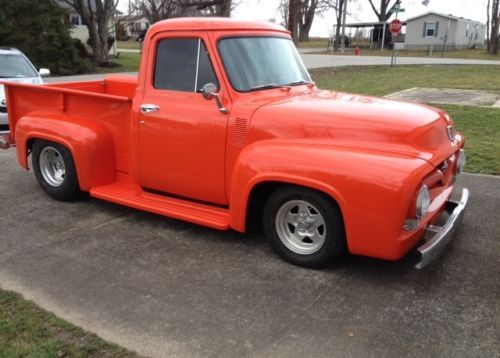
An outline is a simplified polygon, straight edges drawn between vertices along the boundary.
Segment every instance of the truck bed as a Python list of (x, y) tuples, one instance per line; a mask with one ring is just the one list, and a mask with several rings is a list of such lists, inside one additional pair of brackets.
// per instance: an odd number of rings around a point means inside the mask
[(65, 114), (64, 119), (69, 121), (73, 118), (83, 118), (103, 123), (108, 129), (113, 139), (115, 147), (116, 167), (117, 171), (129, 172), (129, 163), (131, 112), (131, 106), (137, 83), (136, 77), (111, 75), (102, 80), (79, 82), (55, 83), (43, 85), (35, 85), (5, 82), (7, 104), (11, 142), (15, 143), (17, 122), (25, 116), (51, 116), (51, 114)]

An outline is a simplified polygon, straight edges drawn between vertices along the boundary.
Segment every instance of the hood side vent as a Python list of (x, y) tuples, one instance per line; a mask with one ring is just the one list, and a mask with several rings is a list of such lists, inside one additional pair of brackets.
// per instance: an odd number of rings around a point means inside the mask
[(243, 118), (236, 118), (235, 122), (233, 126), (233, 144), (236, 146), (243, 146), (246, 144), (247, 138), (248, 127), (247, 126), (248, 124), (248, 120)]

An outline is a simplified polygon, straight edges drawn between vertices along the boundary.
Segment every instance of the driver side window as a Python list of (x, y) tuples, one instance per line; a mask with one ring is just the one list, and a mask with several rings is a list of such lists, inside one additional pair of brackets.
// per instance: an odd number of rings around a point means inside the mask
[(156, 89), (187, 92), (199, 92), (204, 85), (208, 83), (214, 83), (219, 89), (219, 85), (217, 80), (204, 43), (201, 39), (189, 38), (180, 38), (178, 39), (169, 39), (161, 40), (158, 44), (156, 56), (154, 79), (153, 84)]

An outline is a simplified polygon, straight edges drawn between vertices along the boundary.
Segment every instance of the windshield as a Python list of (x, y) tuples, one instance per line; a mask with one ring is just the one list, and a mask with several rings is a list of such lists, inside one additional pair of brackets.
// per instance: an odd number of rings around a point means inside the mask
[(34, 77), (38, 77), (38, 75), (33, 68), (29, 63), (23, 56), (15, 54), (0, 54), (0, 78), (19, 78)]
[(272, 37), (240, 37), (238, 38), (229, 38), (223, 39), (219, 42), (218, 47), (226, 72), (234, 89), (241, 92), (279, 87), (282, 86), (292, 86), (311, 82), (310, 77), (302, 62), (292, 41), (286, 38)]

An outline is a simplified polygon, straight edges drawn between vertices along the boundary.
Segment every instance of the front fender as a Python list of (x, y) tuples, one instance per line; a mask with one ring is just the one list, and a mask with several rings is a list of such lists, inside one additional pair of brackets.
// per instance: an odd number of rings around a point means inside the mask
[(29, 168), (27, 159), (28, 149), (28, 143), (34, 139), (42, 139), (58, 143), (65, 146), (72, 154), (75, 164), (81, 190), (88, 191), (93, 187), (110, 183), (115, 181), (115, 160), (113, 142), (112, 138), (107, 128), (99, 122), (61, 112), (37, 111), (23, 117), (16, 123), (15, 139), (19, 164), (26, 169)]
[(316, 144), (312, 141), (308, 143), (295, 143), (291, 140), (268, 140), (255, 143), (245, 148), (240, 154), (234, 168), (230, 188), (231, 226), (240, 232), (245, 230), (247, 204), (253, 188), (261, 182), (281, 182), (304, 186), (323, 192), (335, 200), (339, 206), (342, 213), (346, 230), (348, 249), (352, 253), (378, 257), (393, 258), (401, 255), (391, 251), (391, 243), (401, 235), (402, 226), (412, 199), (423, 177), (434, 168), (424, 160), (414, 157), (384, 152)]

